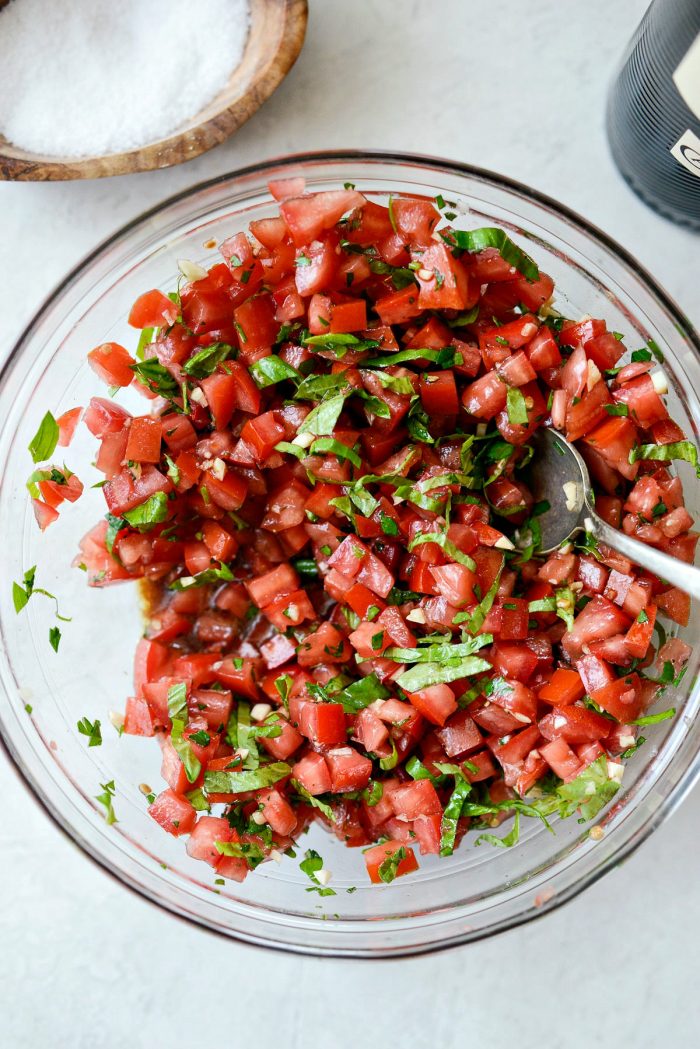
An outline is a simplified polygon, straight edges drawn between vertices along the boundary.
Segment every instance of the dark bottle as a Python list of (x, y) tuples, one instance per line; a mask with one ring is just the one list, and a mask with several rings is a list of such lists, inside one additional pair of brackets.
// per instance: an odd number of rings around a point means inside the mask
[(609, 96), (607, 115), (607, 131), (614, 159), (625, 179), (644, 201), (666, 217), (700, 231), (700, 0), (653, 0), (629, 45)]

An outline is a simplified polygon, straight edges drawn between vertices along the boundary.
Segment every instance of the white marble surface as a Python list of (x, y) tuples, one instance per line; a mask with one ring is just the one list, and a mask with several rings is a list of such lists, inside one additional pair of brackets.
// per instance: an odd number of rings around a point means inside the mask
[[(698, 900), (698, 793), (623, 867), (548, 919), (468, 949), (422, 959), (384, 963), (322, 961), (289, 957), (235, 945), (180, 923), (127, 892), (94, 868), (46, 819), (0, 759), (0, 1044), (11, 1049), (96, 1049), (257, 1044), (266, 1049), (281, 1042), (291, 1049), (349, 1049), (358, 1045), (536, 1047), (686, 1048), (697, 1044)], [(107, 234), (145, 207), (185, 186), (239, 165), (292, 151), (329, 147), (397, 148), (439, 154), (501, 170), (559, 198), (621, 241), (650, 268), (698, 324), (698, 239), (661, 221), (631, 195), (614, 169), (606, 150), (602, 122), (605, 89), (618, 56), (645, 7), (645, 0), (460, 0), (425, 3), (406, 0), (313, 0), (306, 48), (286, 83), (250, 124), (225, 146), (179, 169), (95, 183), (0, 185), (0, 343), (8, 343), (62, 274)]]

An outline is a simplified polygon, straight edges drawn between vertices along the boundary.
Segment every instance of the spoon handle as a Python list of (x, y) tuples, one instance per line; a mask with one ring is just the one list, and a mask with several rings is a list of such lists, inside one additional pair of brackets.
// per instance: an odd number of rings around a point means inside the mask
[(616, 529), (608, 524), (589, 508), (588, 517), (591, 531), (595, 538), (672, 585), (679, 588), (693, 597), (700, 599), (700, 568), (677, 559), (650, 546)]

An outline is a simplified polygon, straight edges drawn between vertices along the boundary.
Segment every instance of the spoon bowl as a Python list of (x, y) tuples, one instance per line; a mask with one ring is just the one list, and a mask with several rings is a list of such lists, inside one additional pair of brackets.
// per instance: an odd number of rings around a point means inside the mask
[(540, 428), (533, 435), (531, 442), (534, 447), (534, 454), (529, 472), (529, 485), (536, 501), (547, 506), (537, 518), (541, 533), (540, 551), (545, 554), (552, 553), (583, 530), (589, 533), (596, 541), (604, 544), (663, 579), (694, 597), (700, 598), (700, 568), (690, 565), (630, 536), (607, 523), (596, 513), (594, 495), (587, 467), (577, 449), (558, 432), (549, 428)]

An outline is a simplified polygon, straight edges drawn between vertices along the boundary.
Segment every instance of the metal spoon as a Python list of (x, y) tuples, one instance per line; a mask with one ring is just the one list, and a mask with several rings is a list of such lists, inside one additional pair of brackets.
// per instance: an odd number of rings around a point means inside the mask
[(690, 565), (635, 539), (605, 522), (595, 511), (593, 490), (586, 464), (574, 446), (553, 429), (539, 428), (531, 439), (535, 452), (529, 471), (529, 485), (535, 500), (549, 502), (549, 508), (537, 518), (541, 531), (541, 553), (551, 553), (577, 533), (583, 530), (632, 561), (694, 597), (700, 599), (700, 568)]

